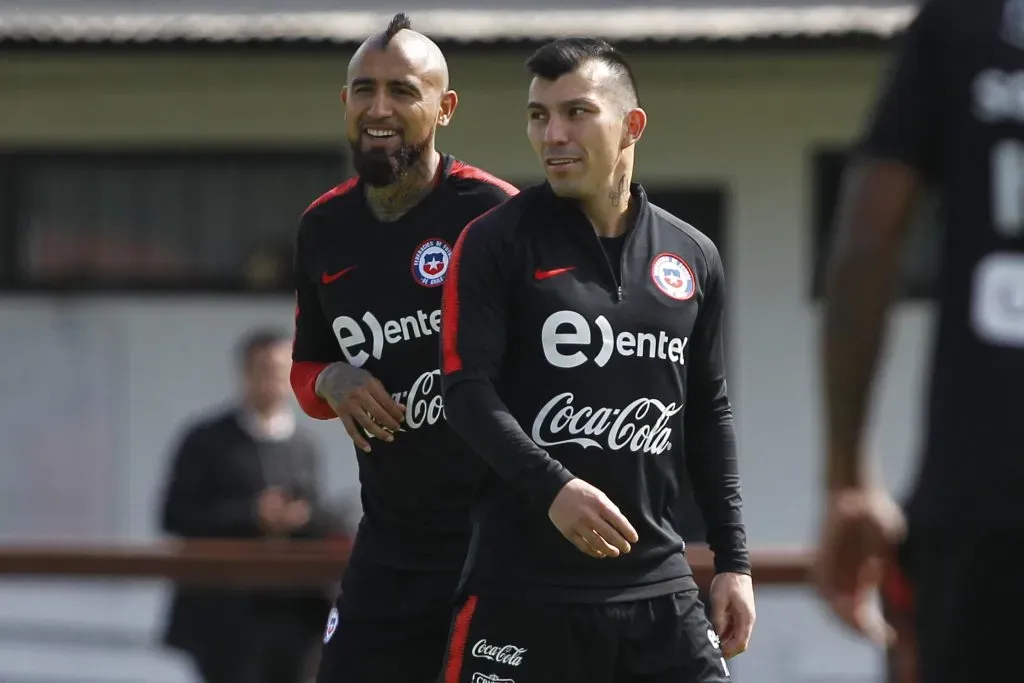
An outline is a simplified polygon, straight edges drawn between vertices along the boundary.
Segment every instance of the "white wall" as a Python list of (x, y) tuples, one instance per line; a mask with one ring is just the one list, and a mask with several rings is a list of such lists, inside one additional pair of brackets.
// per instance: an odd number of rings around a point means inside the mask
[[(641, 96), (651, 120), (639, 152), (640, 181), (719, 181), (730, 187), (728, 254), (734, 357), (732, 372), (750, 540), (755, 546), (778, 543), (803, 544), (813, 540), (818, 509), (819, 445), (815, 343), (817, 313), (807, 297), (811, 266), (808, 145), (848, 141), (862, 115), (881, 65), (877, 54), (813, 57), (700, 56), (638, 59)], [(271, 144), (339, 141), (341, 118), (336, 96), (348, 55), (335, 57), (136, 58), (126, 61), (55, 58), (0, 62), (5, 114), (0, 120), (0, 144), (131, 144), (136, 142)], [(120, 394), (127, 417), (118, 436), (118, 454), (129, 467), (115, 492), (118, 532), (135, 539), (150, 535), (152, 496), (161, 475), (168, 439), (179, 421), (230, 390), (230, 368), (226, 362), (233, 337), (251, 322), (290, 321), (290, 302), (106, 298), (60, 302), (16, 299), (0, 304), (0, 348), (10, 349), (44, 338), (72, 318), (96, 318), (114, 336), (128, 364)], [(457, 55), (449, 61), (462, 100), (452, 127), (442, 133), (442, 146), (466, 160), (512, 179), (536, 176), (536, 166), (525, 143), (523, 55), (486, 59)], [(761, 595), (761, 622), (752, 651), (733, 667), (742, 681), (811, 681), (813, 674), (870, 672), (876, 664), (869, 651), (844, 639), (803, 592), (774, 592)], [(881, 386), (874, 441), (890, 483), (902, 488), (911, 469), (919, 424), (918, 398), (930, 313), (920, 305), (907, 305), (896, 316), (886, 377)], [(318, 432), (333, 449), (331, 487), (351, 482), (353, 458), (338, 429), (319, 423)], [(0, 363), (19, 364), (19, 355), (8, 352)], [(784, 636), (778, 629), (793, 627), (797, 635)]]

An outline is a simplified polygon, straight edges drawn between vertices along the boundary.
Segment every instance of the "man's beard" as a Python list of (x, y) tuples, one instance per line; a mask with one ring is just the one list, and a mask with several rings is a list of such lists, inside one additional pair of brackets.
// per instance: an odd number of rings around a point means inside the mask
[(353, 165), (360, 178), (368, 185), (374, 187), (386, 187), (394, 184), (400, 180), (422, 159), (430, 141), (426, 140), (416, 144), (403, 144), (394, 154), (381, 149), (364, 150), (361, 146), (361, 139), (349, 140), (352, 155)]

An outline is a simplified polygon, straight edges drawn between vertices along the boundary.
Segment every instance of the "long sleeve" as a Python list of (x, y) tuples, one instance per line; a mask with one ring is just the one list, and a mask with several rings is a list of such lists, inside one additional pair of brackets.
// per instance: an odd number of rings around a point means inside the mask
[(486, 213), (466, 227), (456, 244), (443, 292), (441, 365), (446, 418), (450, 425), (493, 470), (546, 510), (560, 490), (573, 476), (561, 463), (552, 458), (527, 435), (500, 397), (495, 387), (505, 350), (508, 318), (509, 277), (506, 264), (510, 261), (499, 238), (499, 227), (492, 213)]
[(691, 341), (691, 355), (688, 360), (687, 403), (685, 410), (685, 456), (696, 499), (707, 526), (707, 541), (714, 554), (716, 571), (750, 573), (750, 562), (742, 516), (741, 488), (736, 449), (736, 438), (731, 404), (728, 397), (724, 357), (723, 330), (724, 308), (724, 273), (718, 252), (711, 246), (706, 250), (708, 259), (708, 277), (705, 291)]
[(231, 499), (214, 499), (209, 492), (210, 473), (209, 464), (215, 457), (210, 444), (210, 436), (205, 430), (197, 429), (189, 432), (182, 441), (174, 456), (168, 484), (163, 503), (161, 525), (164, 531), (184, 537), (201, 538), (226, 537), (249, 537), (261, 535), (255, 502), (250, 496)]
[(290, 378), (292, 387), (299, 405), (306, 414), (316, 419), (327, 420), (335, 418), (336, 413), (324, 399), (316, 394), (316, 381), (323, 369), (333, 362), (343, 360), (332, 327), (325, 317), (319, 299), (317, 283), (308, 258), (310, 233), (313, 229), (312, 220), (308, 214), (303, 219), (299, 227), (295, 251), (295, 290), (296, 296), (295, 327)]

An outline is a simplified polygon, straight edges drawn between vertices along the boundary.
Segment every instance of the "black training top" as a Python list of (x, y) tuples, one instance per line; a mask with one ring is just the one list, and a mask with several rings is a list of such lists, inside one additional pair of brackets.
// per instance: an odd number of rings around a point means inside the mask
[(940, 223), (944, 229), (935, 293), (939, 306), (938, 326), (929, 378), (930, 388), (922, 468), (910, 506), (910, 519), (916, 526), (960, 526), (965, 530), (1024, 526), (1024, 459), (1019, 451), (1024, 440), (1024, 212), (1024, 2), (1017, 0), (935, 0), (926, 2), (903, 38), (893, 66), (859, 150), (873, 157), (900, 161), (920, 170), (939, 192)]
[[(467, 223), (517, 192), (513, 186), (449, 156), (443, 157), (436, 188), (398, 222), (380, 223), (370, 211), (358, 177), (324, 194), (307, 209), (299, 227), (296, 253), (297, 303), (292, 386), (305, 412), (318, 419), (335, 419), (333, 410), (315, 394), (315, 378), (326, 365), (340, 360), (368, 370), (407, 410), (403, 428), (392, 443), (372, 441), (370, 454), (357, 450), (363, 512), (352, 561), (366, 560), (399, 568), (460, 570), (470, 536), (469, 501), (483, 467), (444, 421), (438, 365), (441, 285), (449, 272), (452, 246)], [(340, 424), (338, 438), (347, 439)]]
[[(526, 190), (469, 225), (456, 245), (442, 307), (442, 373), (448, 421), (491, 466), (474, 504), (474, 536), (464, 573), (464, 591), (572, 601), (634, 600), (693, 587), (693, 580), (672, 515), (683, 467), (687, 467), (700, 501), (719, 571), (749, 571), (741, 504), (732, 413), (726, 390), (722, 336), (724, 289), (722, 264), (714, 244), (695, 228), (651, 204), (639, 184), (631, 187), (638, 217), (614, 265), (576, 202), (557, 198), (546, 183)], [(546, 514), (559, 489), (575, 475), (604, 491), (636, 528), (640, 539), (629, 554), (617, 558), (591, 559), (562, 537)]]

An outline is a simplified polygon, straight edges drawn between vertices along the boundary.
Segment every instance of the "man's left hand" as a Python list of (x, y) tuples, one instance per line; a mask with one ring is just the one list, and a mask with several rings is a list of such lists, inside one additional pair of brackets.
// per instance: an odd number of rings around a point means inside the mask
[(712, 609), (711, 620), (720, 640), (720, 647), (727, 660), (746, 651), (756, 617), (752, 581), (750, 575), (735, 573), (722, 573), (715, 576), (710, 589), (710, 600)]

